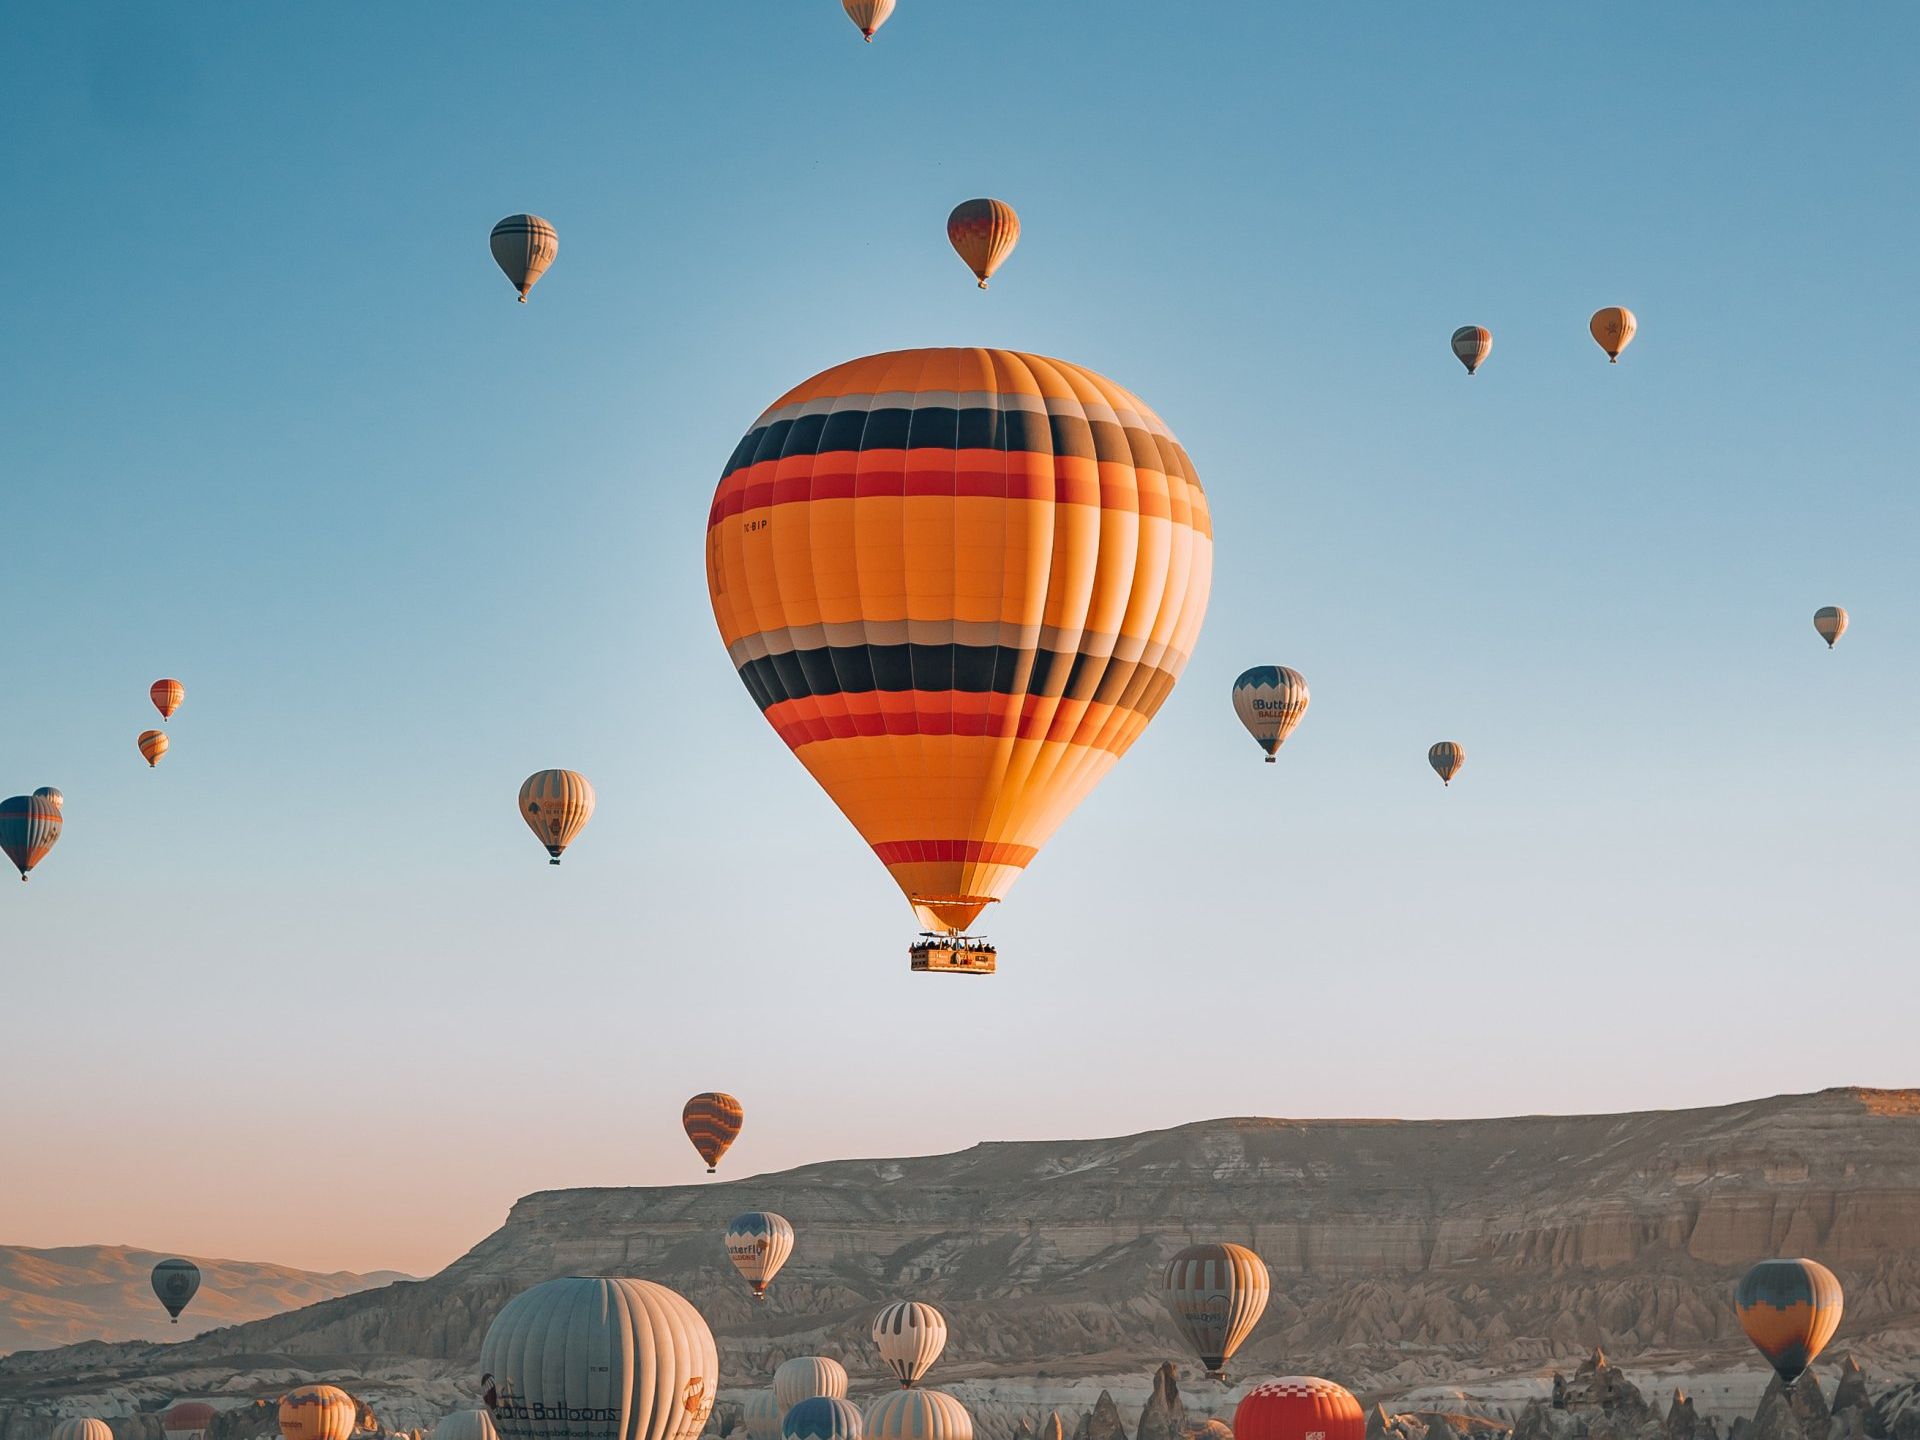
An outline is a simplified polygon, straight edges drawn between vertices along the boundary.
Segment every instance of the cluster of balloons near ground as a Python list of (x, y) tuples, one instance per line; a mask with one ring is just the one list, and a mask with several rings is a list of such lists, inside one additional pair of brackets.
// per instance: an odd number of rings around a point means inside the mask
[[(717, 1350), (709, 1326), (691, 1303), (668, 1287), (633, 1277), (565, 1277), (538, 1284), (507, 1302), (486, 1331), (480, 1354), (482, 1410), (456, 1411), (434, 1429), (435, 1440), (547, 1440), (553, 1415), (569, 1416), (569, 1432), (603, 1440), (696, 1440), (719, 1393)], [(972, 1417), (955, 1397), (918, 1386), (949, 1338), (947, 1322), (935, 1306), (902, 1300), (881, 1308), (871, 1325), (871, 1340), (900, 1387), (860, 1411), (847, 1400), (848, 1372), (830, 1356), (795, 1356), (776, 1368), (770, 1388), (749, 1394), (742, 1407), (749, 1440), (972, 1440)], [(1162, 1295), (1169, 1314), (1211, 1379), (1225, 1382), (1227, 1365), (1264, 1313), (1272, 1284), (1266, 1263), (1251, 1248), (1231, 1243), (1205, 1243), (1181, 1249), (1162, 1272)], [(1838, 1279), (1821, 1263), (1801, 1258), (1762, 1261), (1741, 1278), (1733, 1299), (1741, 1325), (1786, 1387), (1792, 1387), (1833, 1337), (1843, 1315), (1844, 1299)], [(1357, 1399), (1342, 1386), (1315, 1376), (1289, 1376), (1258, 1383), (1239, 1400), (1230, 1429), (1240, 1440), (1362, 1440), (1365, 1426)], [(725, 1249), (759, 1300), (792, 1250), (795, 1227), (772, 1212), (748, 1212), (728, 1225)], [(346, 1391), (326, 1383), (292, 1389), (279, 1402), (283, 1440), (351, 1440), (360, 1408)], [(188, 1260), (169, 1259), (154, 1267), (153, 1290), (176, 1320), (199, 1287), (199, 1270)], [(169, 1440), (203, 1440), (214, 1415), (210, 1406), (189, 1399), (167, 1411), (162, 1423)], [(105, 1422), (85, 1417), (61, 1421), (51, 1440), (114, 1440)]]

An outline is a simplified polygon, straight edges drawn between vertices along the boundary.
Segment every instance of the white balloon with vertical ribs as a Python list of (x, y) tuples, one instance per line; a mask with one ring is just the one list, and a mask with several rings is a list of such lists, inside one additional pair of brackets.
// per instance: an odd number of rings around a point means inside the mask
[(938, 1310), (922, 1302), (906, 1301), (889, 1305), (878, 1314), (873, 1324), (872, 1334), (883, 1361), (905, 1387), (914, 1385), (939, 1356), (947, 1340), (947, 1323)]

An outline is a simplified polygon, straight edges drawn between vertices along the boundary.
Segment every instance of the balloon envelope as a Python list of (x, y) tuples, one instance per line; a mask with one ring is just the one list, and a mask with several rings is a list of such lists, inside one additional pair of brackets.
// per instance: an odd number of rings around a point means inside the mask
[(184, 700), (184, 686), (178, 679), (164, 678), (154, 682), (150, 688), (150, 698), (164, 720), (170, 718)]
[(216, 1413), (212, 1406), (199, 1401), (182, 1401), (169, 1408), (163, 1415), (161, 1421), (163, 1433), (172, 1440), (199, 1440), (213, 1423)]
[(1825, 606), (1816, 611), (1814, 618), (1814, 627), (1831, 649), (1847, 629), (1849, 622), (1848, 612), (1840, 606)]
[(170, 1258), (157, 1263), (151, 1274), (150, 1281), (154, 1293), (175, 1321), (196, 1294), (201, 1282), (201, 1275), (197, 1266), (190, 1261), (178, 1258)]
[(948, 1333), (947, 1324), (939, 1311), (926, 1303), (909, 1301), (891, 1304), (880, 1310), (873, 1323), (872, 1336), (883, 1361), (904, 1386), (913, 1386), (936, 1360), (946, 1344)]
[(683, 1108), (683, 1129), (708, 1167), (708, 1173), (714, 1173), (719, 1161), (740, 1133), (744, 1122), (744, 1109), (736, 1098), (723, 1092), (704, 1092), (690, 1098)]
[(64, 802), (64, 795), (59, 789), (49, 786), (37, 788), (33, 793), (34, 797), (46, 800), (53, 805), (56, 810), (63, 810)]
[(780, 1422), (784, 1414), (771, 1387), (750, 1392), (742, 1403), (742, 1417), (750, 1440), (779, 1440)]
[(770, 724), (858, 830), (930, 930), (959, 931), (1005, 894), (1050, 835), (1138, 738), (1179, 677), (1204, 617), (1211, 573), (1211, 520), (1192, 464), (1164, 423), (1137, 398), (1091, 371), (1057, 360), (1003, 350), (937, 348), (866, 357), (825, 371), (788, 393), (757, 419), (728, 462), (709, 514), (707, 572), (715, 620), (742, 681)]
[(843, 0), (843, 8), (848, 16), (860, 29), (867, 42), (871, 43), (875, 32), (885, 23), (895, 8), (896, 0)]
[(1192, 1245), (1175, 1254), (1163, 1274), (1163, 1297), (1174, 1320), (1212, 1379), (1222, 1379), (1225, 1365), (1261, 1317), (1268, 1300), (1271, 1279), (1264, 1261), (1251, 1249), (1232, 1243)]
[(452, 1412), (435, 1425), (431, 1433), (431, 1440), (498, 1440), (498, 1434), (490, 1412), (483, 1407)]
[(704, 1319), (684, 1297), (662, 1285), (631, 1278), (565, 1277), (538, 1284), (509, 1301), (492, 1321), (482, 1345), (480, 1361), (494, 1423), (501, 1440), (693, 1440), (703, 1429), (717, 1393), (718, 1363), (714, 1339)]
[(773, 1380), (773, 1392), (782, 1417), (802, 1400), (818, 1397), (841, 1398), (846, 1396), (848, 1389), (848, 1374), (840, 1363), (828, 1357), (802, 1356), (787, 1360), (776, 1369)]
[(861, 1412), (847, 1399), (831, 1396), (815, 1396), (798, 1401), (783, 1417), (781, 1429), (782, 1440), (861, 1440), (863, 1429)]
[(64, 824), (61, 803), (40, 791), (32, 795), (12, 796), (0, 802), (0, 849), (17, 868), (23, 881), (58, 841)]
[(358, 1405), (347, 1392), (329, 1383), (298, 1387), (281, 1398), (278, 1409), (278, 1425), (283, 1440), (348, 1440), (357, 1427)]
[(1428, 758), (1431, 766), (1447, 786), (1464, 765), (1465, 749), (1455, 741), (1441, 741), (1430, 747)]
[(163, 731), (149, 730), (140, 734), (137, 740), (137, 744), (140, 754), (148, 761), (150, 768), (157, 766), (158, 760), (169, 750), (169, 739)]
[(1631, 341), (1637, 328), (1637, 320), (1631, 311), (1624, 307), (1612, 306), (1596, 311), (1590, 321), (1590, 330), (1595, 340), (1608, 355), (1611, 362), (1615, 362)]
[(1489, 330), (1478, 326), (1464, 326), (1456, 329), (1451, 338), (1451, 348), (1471, 377), (1489, 356), (1492, 348), (1492, 337)]
[(1233, 693), (1234, 708), (1243, 725), (1265, 752), (1270, 763), (1276, 759), (1277, 751), (1298, 725), (1308, 709), (1311, 698), (1306, 682), (1299, 672), (1284, 666), (1258, 666), (1243, 672), (1235, 682)]
[(529, 776), (519, 789), (518, 806), (524, 821), (546, 848), (552, 864), (558, 865), (562, 854), (591, 818), (596, 802), (595, 791), (584, 775), (571, 770), (547, 769)]
[(1751, 1268), (1736, 1287), (1735, 1307), (1745, 1333), (1770, 1363), (1785, 1385), (1791, 1386), (1829, 1343), (1843, 1315), (1844, 1299), (1841, 1284), (1830, 1270), (1812, 1259), (1767, 1259)]
[(978, 198), (962, 202), (950, 214), (947, 224), (949, 242), (978, 280), (979, 288), (986, 289), (990, 277), (1011, 253), (1020, 238), (1020, 224), (1016, 211), (1005, 202), (989, 198)]
[(113, 1440), (113, 1433), (110, 1426), (104, 1421), (93, 1417), (78, 1417), (59, 1421), (52, 1429), (50, 1440)]
[(1294, 1376), (1261, 1383), (1243, 1397), (1236, 1408), (1232, 1425), (1234, 1440), (1364, 1440), (1367, 1424), (1357, 1399), (1341, 1385), (1318, 1377)]
[(768, 1285), (792, 1253), (795, 1242), (794, 1228), (783, 1216), (769, 1212), (748, 1212), (737, 1216), (730, 1222), (725, 1234), (725, 1245), (729, 1258), (749, 1284), (756, 1299), (763, 1299)]
[(974, 1428), (971, 1414), (958, 1399), (939, 1390), (917, 1387), (886, 1392), (869, 1405), (864, 1416), (864, 1440), (973, 1440)]
[(529, 291), (547, 270), (557, 255), (557, 233), (552, 225), (542, 217), (529, 214), (510, 215), (496, 223), (490, 235), (490, 250), (497, 264), (517, 290), (521, 302), (525, 303)]

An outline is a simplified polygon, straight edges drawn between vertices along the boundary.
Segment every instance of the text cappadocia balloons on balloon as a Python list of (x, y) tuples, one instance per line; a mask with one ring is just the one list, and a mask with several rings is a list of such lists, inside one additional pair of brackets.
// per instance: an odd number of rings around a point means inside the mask
[(869, 356), (826, 370), (781, 397), (753, 423), (727, 463), (709, 514), (706, 567), (714, 615), (736, 671), (770, 725), (851, 821), (930, 931), (959, 933), (1006, 893), (1051, 834), (1145, 730), (1183, 670), (1205, 615), (1212, 567), (1212, 519), (1189, 458), (1165, 424), (1136, 397), (1086, 368), (1029, 354), (993, 349), (928, 349)]
[(712, 1410), (718, 1383), (718, 1360), (713, 1334), (695, 1307), (677, 1292), (656, 1283), (633, 1278), (565, 1277), (538, 1284), (509, 1301), (490, 1324), (480, 1352), (484, 1396), (501, 1440), (695, 1440)]

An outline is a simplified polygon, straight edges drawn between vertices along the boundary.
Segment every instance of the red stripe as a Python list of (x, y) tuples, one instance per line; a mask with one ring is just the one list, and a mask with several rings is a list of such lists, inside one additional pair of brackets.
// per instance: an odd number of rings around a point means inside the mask
[(1037, 853), (1036, 847), (1000, 842), (954, 839), (922, 839), (876, 843), (871, 847), (884, 864), (976, 862), (1024, 867)]
[(1175, 499), (1156, 488), (1120, 479), (1102, 482), (1097, 463), (1081, 457), (1037, 453), (925, 448), (911, 451), (832, 452), (806, 458), (798, 470), (789, 462), (771, 458), (736, 471), (721, 482), (710, 508), (709, 527), (726, 518), (771, 505), (846, 498), (921, 496), (989, 497), (1080, 504), (1174, 518), (1186, 524), (1193, 508), (1186, 494)]

